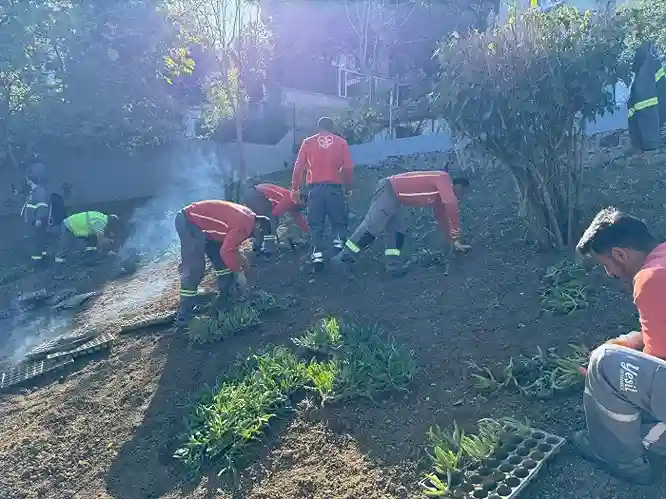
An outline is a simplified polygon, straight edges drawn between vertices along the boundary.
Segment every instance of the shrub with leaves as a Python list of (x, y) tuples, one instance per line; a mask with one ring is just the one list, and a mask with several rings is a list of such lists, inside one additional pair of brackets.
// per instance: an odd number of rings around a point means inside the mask
[(577, 310), (584, 309), (589, 305), (585, 281), (586, 273), (584, 269), (572, 261), (566, 259), (548, 268), (546, 273), (543, 278), (544, 286), (541, 292), (541, 299), (540, 304), (542, 311), (563, 314), (568, 314)]
[(623, 48), (623, 34), (616, 24), (603, 18), (593, 18), (589, 12), (582, 13), (570, 6), (562, 5), (548, 12), (531, 9), (512, 12), (506, 25), (475, 33), (464, 39), (451, 39), (442, 43), (438, 51), (441, 72), (435, 95), (439, 110), (455, 132), (473, 139), (508, 168), (516, 184), (531, 233), (540, 246), (557, 248), (573, 243), (578, 231), (585, 121), (616, 108), (612, 87), (619, 79), (628, 80), (628, 66), (617, 62)]

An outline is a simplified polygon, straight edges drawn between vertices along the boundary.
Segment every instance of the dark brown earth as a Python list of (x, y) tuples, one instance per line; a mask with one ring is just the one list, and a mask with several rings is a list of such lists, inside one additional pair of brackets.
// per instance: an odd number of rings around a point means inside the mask
[[(263, 262), (251, 270), (251, 280), (259, 289), (298, 296), (294, 311), (283, 312), (247, 336), (204, 348), (189, 346), (186, 340), (164, 330), (120, 337), (109, 354), (82, 361), (67, 370), (0, 397), (0, 498), (247, 498), (382, 499), (419, 497), (419, 466), (429, 425), (473, 424), (479, 417), (526, 416), (537, 426), (565, 436), (584, 424), (579, 394), (541, 402), (503, 394), (484, 398), (472, 390), (464, 360), (472, 358), (482, 364), (505, 361), (511, 356), (580, 341), (592, 346), (636, 325), (630, 296), (596, 270), (589, 275), (595, 301), (590, 309), (565, 316), (547, 316), (540, 314), (538, 293), (544, 269), (563, 255), (539, 254), (524, 242), (526, 232), (516, 222), (512, 184), (502, 171), (471, 173), (475, 191), (465, 202), (462, 215), (465, 240), (474, 246), (468, 255), (457, 257), (448, 277), (437, 267), (420, 266), (399, 281), (388, 280), (382, 273), (379, 247), (356, 264), (357, 280), (351, 284), (328, 276), (311, 277), (300, 254), (284, 253), (272, 267)], [(377, 403), (342, 403), (321, 409), (306, 400), (274, 428), (250, 465), (233, 486), (208, 475), (200, 483), (188, 484), (178, 463), (172, 459), (190, 402), (205, 384), (213, 384), (238, 355), (246, 355), (267, 344), (286, 342), (321, 314), (351, 314), (383, 323), (399, 342), (415, 352), (420, 370), (408, 394), (384, 398)], [(649, 220), (658, 235), (666, 230), (666, 159), (661, 157), (633, 158), (595, 166), (586, 172), (586, 219), (602, 205), (615, 204)], [(522, 495), (526, 499), (656, 499), (666, 497), (666, 485), (660, 481), (652, 487), (629, 487), (590, 466), (567, 450), (557, 457)], [(141, 305), (147, 311), (171, 309), (175, 304), (176, 263), (166, 263), (141, 271), (129, 283), (108, 281), (101, 296), (81, 322), (105, 320), (107, 329), (119, 313), (128, 313), (128, 286), (139, 289), (156, 276), (167, 276), (170, 285)], [(376, 180), (394, 170), (359, 170), (352, 208), (363, 214)], [(425, 240), (441, 242), (428, 212), (411, 211), (412, 227), (427, 226), (428, 236), (411, 242), (421, 248)], [(0, 286), (0, 296), (6, 302), (20, 289), (37, 288), (39, 275)], [(81, 290), (101, 287), (102, 274), (77, 285)]]

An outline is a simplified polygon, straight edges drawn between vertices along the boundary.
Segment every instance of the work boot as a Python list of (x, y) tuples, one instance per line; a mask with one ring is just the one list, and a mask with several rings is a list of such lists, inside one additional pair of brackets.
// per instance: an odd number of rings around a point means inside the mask
[(197, 297), (187, 296), (181, 296), (179, 307), (175, 322), (178, 332), (186, 332), (188, 328), (189, 322), (194, 318), (196, 303), (197, 305)]
[(650, 462), (645, 458), (639, 458), (630, 463), (609, 462), (597, 454), (593, 448), (589, 438), (589, 433), (586, 429), (577, 432), (573, 435), (571, 440), (574, 447), (580, 456), (589, 461), (598, 464), (614, 477), (635, 485), (651, 485), (654, 481), (653, 471)]
[(344, 246), (344, 242), (340, 236), (339, 235), (334, 239), (333, 243), (334, 251), (338, 252), (342, 250)]
[(324, 262), (323, 257), (323, 253), (318, 251), (316, 251), (311, 254), (311, 261), (313, 265), (315, 272), (320, 272), (323, 270)]

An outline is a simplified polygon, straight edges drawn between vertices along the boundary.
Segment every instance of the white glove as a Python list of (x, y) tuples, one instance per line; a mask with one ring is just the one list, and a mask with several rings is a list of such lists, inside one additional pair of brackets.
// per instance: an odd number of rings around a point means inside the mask
[(34, 221), (36, 229), (37, 228), (41, 227), (42, 223), (42, 221), (43, 220), (39, 219)]

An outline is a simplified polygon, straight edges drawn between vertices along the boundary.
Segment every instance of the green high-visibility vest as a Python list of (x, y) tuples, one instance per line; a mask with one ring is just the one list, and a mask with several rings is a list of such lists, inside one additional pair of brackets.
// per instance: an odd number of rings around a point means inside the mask
[(104, 233), (108, 224), (108, 216), (103, 213), (95, 211), (88, 211), (74, 214), (65, 219), (63, 222), (75, 237), (88, 237)]

